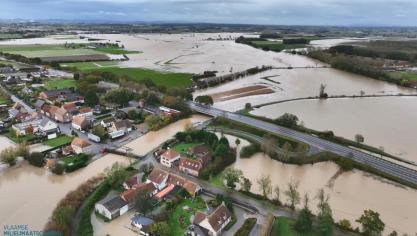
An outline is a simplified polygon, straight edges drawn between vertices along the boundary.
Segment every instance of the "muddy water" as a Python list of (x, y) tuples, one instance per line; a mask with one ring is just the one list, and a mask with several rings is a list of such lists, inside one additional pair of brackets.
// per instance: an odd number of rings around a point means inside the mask
[(14, 147), (15, 145), (15, 143), (13, 142), (8, 138), (4, 136), (1, 136), (0, 134), (0, 151), (1, 151), (9, 147)]
[(126, 236), (134, 236), (139, 235), (130, 230), (132, 226), (130, 225), (131, 221), (130, 220), (134, 215), (135, 214), (133, 210), (132, 210), (119, 217), (115, 219), (110, 222), (105, 222), (102, 220), (97, 218), (95, 214), (93, 213), (91, 217), (91, 221), (93, 226), (94, 232), (94, 236), (117, 236), (121, 235)]
[(305, 125), (307, 127), (319, 130), (332, 130), (337, 135), (352, 139), (359, 133), (365, 137), (365, 143), (369, 144), (376, 147), (384, 147), (384, 150), (401, 157), (417, 162), (417, 127), (416, 123), (417, 117), (417, 97), (385, 97), (381, 98), (332, 99), (324, 100), (309, 100), (289, 102), (267, 106), (254, 110), (252, 114), (271, 118), (275, 118), (285, 113), (291, 113), (297, 115)]
[[(280, 70), (272, 70), (261, 73), (218, 86), (195, 92), (193, 96), (212, 94), (255, 85), (265, 85), (275, 91), (275, 93), (239, 98), (215, 103), (215, 107), (231, 111), (235, 111), (243, 108), (246, 102), (255, 105), (262, 104), (274, 101), (303, 97), (318, 96), (321, 83), (326, 85), (326, 92), (330, 95), (359, 95), (361, 90), (368, 94), (396, 94), (401, 93), (408, 94), (417, 92), (415, 89), (402, 88), (394, 85), (362, 76), (327, 68), (310, 68), (306, 69)], [(262, 79), (269, 76), (268, 80)]]
[(330, 162), (300, 166), (283, 164), (259, 153), (248, 159), (238, 159), (233, 166), (243, 171), (245, 176), (253, 182), (252, 191), (260, 194), (261, 192), (256, 182), (263, 174), (271, 176), (272, 186), (279, 186), (281, 190), (281, 200), (287, 201), (283, 193), (288, 183), (292, 180), (299, 182), (299, 190), (302, 195), (306, 192), (309, 194), (311, 201), (311, 206), (316, 212), (316, 201), (312, 199), (316, 195), (318, 188), (324, 188), (326, 192), (330, 195), (330, 204), (332, 208), (335, 220), (348, 219), (356, 226), (354, 222), (362, 213), (366, 209), (373, 209), (380, 213), (382, 219), (386, 225), (386, 232), (390, 232), (395, 229), (401, 234), (406, 233), (413, 235), (417, 232), (416, 221), (417, 223), (417, 191), (408, 188), (402, 187), (357, 170), (336, 175), (338, 171), (338, 166)]
[(138, 138), (131, 142), (125, 145), (125, 147), (132, 149), (132, 152), (138, 155), (144, 155), (151, 151), (160, 145), (164, 142), (172, 137), (178, 132), (182, 131), (188, 126), (194, 123), (204, 121), (209, 119), (208, 117), (199, 115), (195, 115), (190, 118), (181, 120), (167, 126), (157, 131), (152, 131), (143, 136)]
[(10, 169), (0, 174), (0, 225), (1, 229), (5, 225), (27, 224), (30, 230), (42, 230), (57, 203), (70, 191), (75, 189), (82, 183), (88, 179), (102, 172), (116, 162), (128, 164), (129, 162), (126, 157), (111, 155), (106, 155), (84, 168), (72, 173), (61, 176), (54, 175), (45, 169), (31, 166), (25, 162), (21, 166)]

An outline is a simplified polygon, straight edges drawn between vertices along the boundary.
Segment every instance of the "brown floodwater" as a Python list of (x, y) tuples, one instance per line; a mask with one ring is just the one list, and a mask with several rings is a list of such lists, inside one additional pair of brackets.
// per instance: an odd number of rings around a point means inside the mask
[(262, 175), (269, 175), (273, 186), (279, 186), (281, 190), (281, 200), (287, 201), (283, 193), (287, 185), (291, 181), (299, 181), (299, 190), (302, 195), (307, 192), (310, 197), (310, 206), (315, 212), (317, 203), (314, 198), (319, 188), (323, 188), (330, 197), (330, 204), (332, 208), (335, 220), (348, 219), (353, 225), (358, 226), (354, 221), (360, 216), (365, 209), (371, 209), (380, 213), (382, 219), (386, 225), (385, 234), (395, 230), (401, 235), (404, 233), (411, 235), (417, 234), (417, 191), (406, 187), (400, 186), (391, 182), (358, 170), (342, 173), (337, 175), (339, 169), (337, 165), (331, 162), (318, 163), (313, 165), (305, 165), (301, 166), (284, 164), (280, 162), (273, 160), (264, 154), (258, 153), (247, 159), (238, 159), (233, 167), (242, 170), (245, 176), (251, 180), (253, 184), (251, 192), (260, 194), (261, 192), (256, 182)]
[(193, 123), (205, 121), (209, 119), (209, 117), (198, 115), (194, 115), (190, 118), (181, 120), (171, 124), (157, 131), (152, 131), (148, 133), (143, 136), (138, 138), (127, 144), (123, 147), (132, 149), (132, 152), (138, 155), (144, 155), (151, 151), (172, 137), (178, 132), (182, 131), (188, 126), (193, 124)]
[(285, 113), (291, 113), (297, 115), (300, 120), (307, 127), (319, 130), (330, 130), (334, 131), (336, 135), (342, 136), (354, 140), (355, 134), (362, 134), (365, 139), (365, 143), (377, 147), (383, 147), (384, 150), (395, 155), (408, 159), (417, 163), (417, 127), (416, 123), (417, 119), (417, 97), (381, 97), (379, 98), (369, 98), (314, 100), (308, 100), (288, 102), (262, 107), (251, 112), (252, 114), (272, 118), (276, 118)]
[(60, 176), (55, 175), (43, 168), (34, 167), (25, 162), (20, 166), (9, 169), (0, 174), (0, 227), (7, 225), (25, 224), (32, 230), (42, 230), (56, 205), (68, 192), (75, 189), (86, 180), (102, 172), (116, 162), (128, 164), (129, 160), (125, 157), (108, 154), (95, 161), (86, 167), (71, 173)]

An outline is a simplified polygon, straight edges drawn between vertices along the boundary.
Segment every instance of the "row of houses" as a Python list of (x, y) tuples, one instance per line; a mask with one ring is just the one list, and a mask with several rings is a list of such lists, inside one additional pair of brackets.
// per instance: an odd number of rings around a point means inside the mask
[(101, 200), (95, 206), (95, 210), (110, 220), (122, 215), (134, 207), (134, 201), (136, 194), (139, 190), (147, 190), (152, 197), (159, 201), (169, 198), (171, 192), (176, 192), (179, 188), (183, 188), (193, 197), (199, 194), (203, 189), (196, 183), (158, 168), (155, 168), (149, 175), (146, 182), (140, 183), (138, 175), (133, 176), (123, 184), (126, 190), (119, 195)]
[(183, 173), (192, 175), (198, 177), (201, 170), (209, 164), (212, 158), (212, 155), (209, 148), (206, 145), (202, 144), (196, 146), (192, 148), (188, 154), (190, 156), (183, 156), (178, 152), (173, 149), (169, 149), (160, 155), (159, 158), (160, 163), (165, 166), (171, 168), (177, 167)]

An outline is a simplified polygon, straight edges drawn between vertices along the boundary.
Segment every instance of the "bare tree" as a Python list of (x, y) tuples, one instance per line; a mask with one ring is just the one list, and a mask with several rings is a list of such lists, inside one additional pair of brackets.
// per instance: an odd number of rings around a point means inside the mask
[(278, 185), (274, 187), (275, 199), (276, 201), (280, 202), (280, 189)]
[(275, 145), (276, 145), (277, 141), (276, 139), (269, 135), (265, 135), (264, 137), (265, 141), (261, 144), (261, 148), (263, 152), (269, 155), (271, 155), (273, 153)]
[(259, 179), (257, 180), (258, 186), (259, 184), (259, 189), (263, 192), (263, 196), (266, 198), (268, 198), (268, 194), (269, 196), (272, 192), (271, 180), (269, 175), (264, 175)]
[(321, 84), (320, 86), (319, 93), (319, 97), (322, 98), (327, 98), (328, 96), (329, 95), (325, 92), (326, 86), (325, 84)]
[(291, 209), (293, 209), (294, 210), (296, 206), (300, 201), (300, 194), (298, 191), (298, 187), (299, 183), (292, 180), (292, 181), (288, 183), (288, 189), (283, 193), (286, 195), (290, 205)]

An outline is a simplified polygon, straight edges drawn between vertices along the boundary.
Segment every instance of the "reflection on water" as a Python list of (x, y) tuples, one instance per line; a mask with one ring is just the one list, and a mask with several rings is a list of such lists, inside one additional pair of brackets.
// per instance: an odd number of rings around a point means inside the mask
[[(256, 182), (263, 174), (271, 176), (272, 186), (279, 186), (281, 190), (281, 200), (287, 201), (283, 193), (288, 183), (292, 180), (299, 181), (299, 190), (301, 194), (308, 193), (311, 199), (315, 196), (319, 188), (324, 188), (326, 192), (330, 194), (330, 204), (333, 210), (334, 218), (338, 220), (343, 219), (348, 219), (353, 223), (362, 213), (366, 209), (373, 209), (380, 213), (382, 219), (386, 225), (386, 231), (389, 232), (395, 229), (398, 232), (412, 234), (417, 233), (415, 222), (417, 222), (417, 191), (412, 189), (400, 186), (357, 170), (343, 173), (337, 176), (338, 166), (330, 162), (321, 163), (300, 166), (284, 164), (274, 160), (260, 153), (259, 153), (247, 159), (238, 159), (233, 166), (243, 171), (245, 176), (253, 182), (252, 191), (261, 195), (261, 192)], [(312, 200), (310, 205), (316, 211), (315, 200)]]
[(187, 126), (192, 124), (198, 122), (204, 121), (209, 119), (208, 117), (199, 115), (194, 115), (190, 118), (181, 120), (167, 126), (157, 131), (152, 131), (137, 139), (125, 145), (125, 147), (132, 149), (132, 152), (138, 155), (144, 155), (151, 151), (163, 143), (167, 140), (172, 137), (178, 132), (183, 131)]
[(109, 154), (92, 163), (86, 167), (71, 173), (60, 176), (55, 175), (43, 168), (37, 168), (30, 165), (25, 162), (20, 166), (12, 168), (0, 174), (0, 226), (6, 225), (27, 224), (30, 230), (42, 230), (56, 205), (68, 192), (75, 189), (86, 180), (102, 172), (106, 168), (117, 162), (128, 164), (129, 162), (126, 157), (118, 156)]
[(285, 113), (291, 113), (297, 115), (300, 120), (304, 122), (305, 126), (311, 128), (319, 130), (330, 130), (334, 131), (336, 135), (342, 136), (354, 140), (355, 134), (362, 134), (365, 138), (365, 143), (369, 144), (376, 147), (384, 147), (384, 150), (398, 156), (417, 162), (417, 147), (416, 143), (417, 137), (417, 108), (417, 97), (385, 97), (381, 98), (332, 99), (324, 100), (309, 100), (289, 102), (267, 106), (254, 110), (251, 114), (272, 118), (276, 118)]

